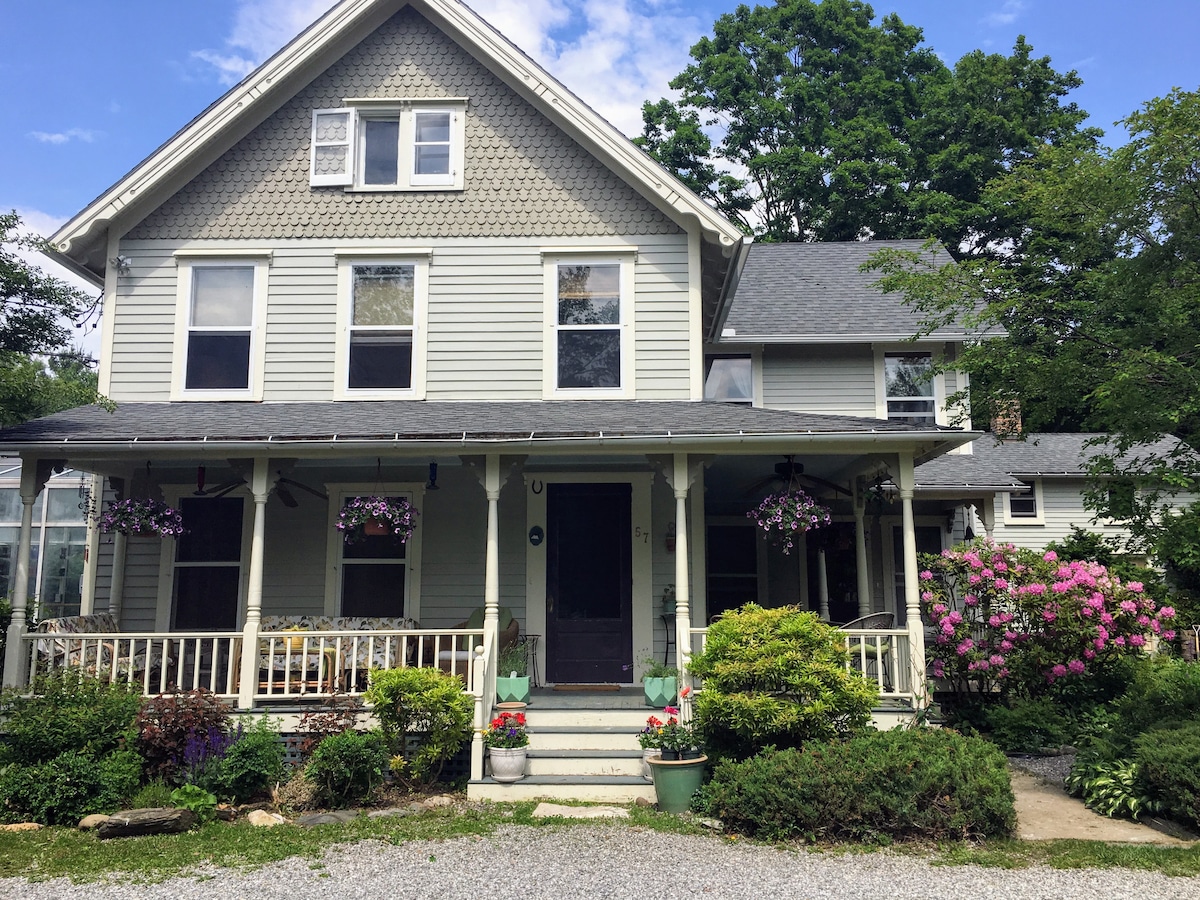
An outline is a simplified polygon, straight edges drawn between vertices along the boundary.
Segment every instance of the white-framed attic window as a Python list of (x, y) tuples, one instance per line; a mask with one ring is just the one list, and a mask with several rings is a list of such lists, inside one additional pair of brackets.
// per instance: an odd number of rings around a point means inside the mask
[(1025, 486), (1024, 490), (1003, 494), (1003, 524), (1018, 526), (1045, 524), (1043, 491), (1041, 478), (1029, 480), (1021, 480)]
[(344, 107), (313, 110), (311, 138), (310, 180), (311, 186), (337, 186), (363, 191), (414, 190), (462, 190), (464, 185), (466, 100), (462, 98), (432, 100), (408, 99), (346, 99)]

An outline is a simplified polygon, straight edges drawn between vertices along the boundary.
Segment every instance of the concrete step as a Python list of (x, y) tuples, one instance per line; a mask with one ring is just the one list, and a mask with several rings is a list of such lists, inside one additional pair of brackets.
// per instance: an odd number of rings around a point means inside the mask
[[(644, 727), (649, 716), (656, 712), (648, 708), (638, 709), (561, 708), (537, 708), (531, 706), (525, 710), (528, 724), (531, 728), (546, 727), (588, 727), (592, 726), (631, 727), (638, 729)], [(662, 718), (661, 709), (657, 714)]]
[(497, 783), (490, 778), (468, 783), (468, 798), (511, 802), (539, 799), (567, 799), (614, 803), (631, 803), (640, 797), (655, 802), (654, 785), (639, 777), (621, 776), (528, 776), (517, 782), (507, 784)]
[(615, 776), (640, 777), (642, 773), (642, 751), (595, 751), (547, 750), (543, 751), (532, 751), (527, 754), (527, 773), (531, 776)]
[(637, 737), (639, 729), (630, 727), (605, 727), (599, 726), (587, 728), (564, 727), (536, 728), (531, 726), (528, 731), (531, 750), (573, 750), (577, 751), (606, 750), (631, 751), (639, 748)]

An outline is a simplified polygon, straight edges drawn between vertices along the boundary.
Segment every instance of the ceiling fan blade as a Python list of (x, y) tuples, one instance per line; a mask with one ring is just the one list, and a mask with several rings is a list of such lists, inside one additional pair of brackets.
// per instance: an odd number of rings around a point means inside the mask
[(296, 508), (300, 505), (296, 499), (286, 487), (276, 483), (274, 490), (275, 495), (278, 497), (285, 507), (292, 509)]
[(247, 484), (246, 480), (242, 478), (237, 479), (218, 486), (206, 492), (206, 496), (217, 498), (223, 497), (237, 488)]
[(329, 500), (328, 495), (324, 492), (298, 481), (286, 477), (280, 476), (277, 480), (276, 485), (281, 484), (296, 488), (322, 500)]

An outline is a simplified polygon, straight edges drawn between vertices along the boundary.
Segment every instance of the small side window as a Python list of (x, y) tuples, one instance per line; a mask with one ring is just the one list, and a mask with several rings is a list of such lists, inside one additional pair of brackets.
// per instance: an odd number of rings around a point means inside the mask
[(1031, 482), (1022, 482), (1025, 486), (1023, 490), (1005, 494), (1004, 511), (1004, 519), (1006, 524), (1015, 525), (1037, 525), (1044, 524), (1044, 510), (1041, 483), (1039, 479)]
[(739, 403), (754, 403), (753, 361), (750, 356), (721, 356), (708, 358), (705, 382), (705, 400)]

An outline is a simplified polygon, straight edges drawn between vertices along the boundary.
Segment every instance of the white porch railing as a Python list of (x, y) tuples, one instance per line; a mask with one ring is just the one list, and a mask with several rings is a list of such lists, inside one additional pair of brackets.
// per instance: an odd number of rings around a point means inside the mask
[[(369, 670), (431, 665), (464, 679), (464, 690), (477, 696), (474, 649), (483, 643), (483, 629), (425, 629), (402, 631), (351, 631), (259, 632), (256, 672), (249, 673), (255, 706), (283, 700), (329, 697), (336, 693), (359, 696), (366, 689)], [(66, 668), (79, 668), (108, 679), (137, 685), (148, 696), (174, 689), (205, 688), (230, 701), (245, 695), (241, 667), (244, 632), (198, 632), (79, 634), (22, 634), (21, 639), (28, 672), (26, 686), (38, 675)], [(495, 655), (484, 654), (485, 662)]]
[[(912, 686), (913, 667), (910, 652), (909, 632), (905, 629), (842, 629), (849, 653), (845, 665), (847, 671), (857, 671), (875, 683), (881, 700), (902, 701), (915, 708), (916, 699)], [(686, 697), (681, 698), (681, 711), (685, 720), (691, 720), (691, 694), (703, 686), (695, 682), (690, 672), (684, 672), (683, 684), (691, 689)], [(692, 656), (703, 653), (707, 638), (707, 628), (690, 628)]]

